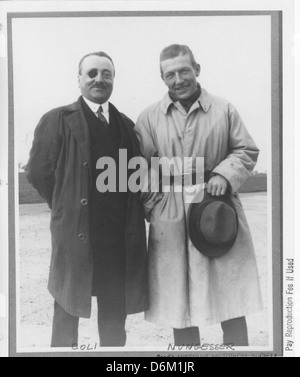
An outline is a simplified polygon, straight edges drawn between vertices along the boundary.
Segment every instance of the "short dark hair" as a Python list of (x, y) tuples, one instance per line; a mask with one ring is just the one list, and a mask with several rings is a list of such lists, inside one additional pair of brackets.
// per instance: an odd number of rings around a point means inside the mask
[(114, 63), (111, 57), (106, 53), (102, 51), (98, 51), (100, 52), (96, 52), (90, 53), (86, 55), (80, 60), (79, 64), (79, 68), (78, 70), (80, 75), (82, 72), (82, 66), (85, 59), (91, 56), (95, 56), (104, 57), (110, 60), (113, 66), (115, 72), (115, 68)]
[(165, 60), (170, 59), (172, 59), (181, 55), (189, 55), (191, 60), (191, 62), (194, 68), (196, 68), (198, 64), (196, 61), (193, 53), (189, 47), (185, 45), (173, 44), (163, 49), (163, 50), (160, 55), (160, 63)]

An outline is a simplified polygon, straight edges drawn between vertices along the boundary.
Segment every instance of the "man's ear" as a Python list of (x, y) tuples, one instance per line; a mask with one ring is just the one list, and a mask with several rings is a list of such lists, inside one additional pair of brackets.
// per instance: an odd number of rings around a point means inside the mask
[(201, 68), (200, 64), (197, 64), (196, 68), (195, 69), (196, 73), (196, 77), (199, 77), (200, 76)]

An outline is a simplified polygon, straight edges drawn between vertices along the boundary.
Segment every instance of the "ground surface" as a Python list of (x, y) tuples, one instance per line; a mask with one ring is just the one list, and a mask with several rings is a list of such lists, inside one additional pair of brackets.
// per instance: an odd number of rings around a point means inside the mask
[[(18, 284), (20, 295), (20, 304), (19, 309), (20, 323), (18, 342), (20, 348), (34, 350), (49, 347), (51, 336), (51, 326), (53, 311), (53, 300), (47, 290), (51, 248), (51, 243), (49, 227), (50, 212), (45, 204), (20, 205), (20, 252), (18, 256), (20, 272)], [(269, 335), (268, 330), (269, 326), (267, 309), (268, 305), (268, 295), (267, 284), (268, 278), (267, 245), (268, 236), (267, 231), (267, 193), (252, 193), (250, 194), (241, 194), (241, 198), (252, 233), (256, 252), (265, 307), (265, 311), (248, 318), (249, 336), (251, 346), (268, 346)], [(154, 349), (167, 349), (169, 344), (172, 343), (172, 329), (159, 327), (144, 321), (143, 314), (129, 316), (127, 323), (128, 339), (126, 349), (150, 347)], [(98, 341), (96, 315), (96, 303), (93, 301), (93, 312), (91, 320), (81, 320), (80, 325), (80, 344), (86, 345), (90, 344), (94, 346)], [(222, 343), (222, 333), (219, 325), (214, 327), (201, 329), (202, 342), (218, 344)]]

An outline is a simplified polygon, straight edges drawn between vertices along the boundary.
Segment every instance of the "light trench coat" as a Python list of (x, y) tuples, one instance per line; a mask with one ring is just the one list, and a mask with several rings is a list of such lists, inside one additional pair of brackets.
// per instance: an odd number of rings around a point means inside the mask
[(252, 314), (263, 309), (260, 286), (254, 249), (249, 227), (237, 191), (249, 176), (256, 163), (259, 151), (235, 108), (225, 100), (211, 95), (205, 89), (187, 114), (179, 102), (174, 104), (168, 94), (158, 103), (151, 106), (140, 115), (135, 128), (141, 147), (142, 153), (149, 163), (153, 156), (173, 158), (174, 156), (185, 157), (204, 157), (204, 170), (222, 175), (230, 183), (233, 201), (239, 217), (239, 229), (236, 242), (227, 254), (217, 259), (211, 259), (204, 256), (194, 247), (189, 238), (187, 227), (187, 212), (190, 204), (186, 203), (184, 193), (171, 191), (163, 194), (157, 193), (145, 194), (144, 208), (150, 224), (148, 248), (149, 256), (149, 284), (150, 308), (146, 313), (146, 320), (157, 324), (178, 328), (193, 326), (210, 326), (227, 320)]

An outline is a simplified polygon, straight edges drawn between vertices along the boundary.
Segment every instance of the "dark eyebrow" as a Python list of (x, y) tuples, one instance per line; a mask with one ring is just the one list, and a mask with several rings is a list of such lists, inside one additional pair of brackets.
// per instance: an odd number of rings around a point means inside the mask
[[(99, 71), (98, 68), (91, 68), (86, 71), (88, 72), (95, 71), (93, 70)], [(101, 71), (104, 72), (110, 72), (111, 74), (112, 71), (108, 69), (104, 69), (104, 70)]]
[(167, 75), (173, 74), (176, 72), (174, 71), (168, 71), (163, 74)]
[(184, 67), (180, 69), (179, 72), (185, 71), (186, 70), (190, 70), (190, 67)]

